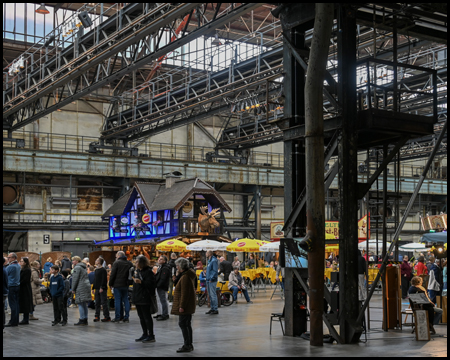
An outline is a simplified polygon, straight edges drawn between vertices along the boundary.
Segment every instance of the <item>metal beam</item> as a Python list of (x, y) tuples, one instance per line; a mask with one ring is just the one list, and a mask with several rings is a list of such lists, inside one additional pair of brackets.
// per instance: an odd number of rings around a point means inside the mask
[[(42, 110), (38, 113), (25, 119), (11, 127), (14, 130), (34, 121), (81, 97), (86, 95), (112, 81), (118, 79), (124, 75), (140, 68), (161, 56), (166, 54), (204, 34), (208, 33), (213, 29), (221, 26), (237, 18), (243, 13), (247, 12), (261, 5), (260, 3), (245, 3), (234, 8), (227, 13), (203, 25), (197, 29), (137, 60), (130, 62), (126, 67), (106, 75), (100, 80), (94, 81), (83, 89), (51, 106)], [(92, 57), (87, 59), (76, 67), (72, 68), (66, 65), (68, 72), (62, 79), (53, 82), (49, 76), (51, 83), (42, 89), (38, 89), (37, 93), (17, 103), (9, 102), (3, 112), (4, 119), (15, 114), (21, 109), (28, 105), (32, 105), (35, 100), (39, 100), (45, 95), (51, 93), (55, 88), (55, 86), (61, 86), (88, 70), (111, 56), (111, 46), (106, 42), (106, 49)], [(184, 15), (199, 5), (190, 3), (179, 5), (173, 10), (156, 19), (152, 22), (143, 26), (139, 31), (135, 31), (128, 37), (120, 41), (118, 45), (113, 47), (114, 51), (123, 50), (141, 40), (151, 33), (159, 33), (160, 29)]]
[[(447, 120), (446, 120), (439, 137), (437, 140), (433, 150), (429, 157), (421, 175), (419, 179), (416, 187), (409, 201), (402, 218), (400, 223), (393, 236), (391, 244), (387, 251), (382, 263), (381, 267), (376, 277), (373, 282), (373, 284), (377, 284), (381, 277), (384, 273), (386, 269), (388, 262), (388, 256), (394, 249), (399, 240), (399, 236), (414, 204), (416, 198), (418, 194), (430, 168), (441, 142), (444, 136), (447, 131)], [(361, 322), (364, 316), (365, 311), (375, 290), (375, 286), (372, 286), (366, 299), (360, 311), (357, 319), (357, 323)]]

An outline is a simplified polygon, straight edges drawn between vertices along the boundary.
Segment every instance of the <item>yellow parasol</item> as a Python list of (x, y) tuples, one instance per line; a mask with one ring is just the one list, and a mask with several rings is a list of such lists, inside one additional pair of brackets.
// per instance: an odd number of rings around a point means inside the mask
[(181, 252), (186, 250), (187, 245), (183, 242), (179, 240), (173, 239), (169, 239), (160, 243), (156, 246), (156, 250), (163, 251)]
[(325, 251), (334, 251), (339, 250), (339, 245), (326, 245), (325, 247)]
[(269, 243), (261, 240), (244, 238), (236, 241), (227, 246), (227, 251), (232, 252), (260, 252), (260, 246), (264, 245)]

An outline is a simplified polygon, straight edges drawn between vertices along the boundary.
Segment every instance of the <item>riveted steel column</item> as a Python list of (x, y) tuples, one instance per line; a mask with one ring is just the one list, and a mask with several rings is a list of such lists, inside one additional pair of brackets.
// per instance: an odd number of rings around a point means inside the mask
[(357, 135), (356, 120), (357, 116), (356, 87), (356, 30), (355, 11), (347, 5), (339, 6), (338, 17), (338, 49), (339, 97), (342, 108), (342, 137), (338, 147), (339, 163), (339, 198), (340, 202), (339, 247), (339, 290), (340, 334), (345, 343), (357, 342), (361, 333), (356, 321), (359, 309), (358, 292), (358, 247), (358, 236), (357, 232), (358, 216), (358, 211), (357, 207), (358, 201), (356, 189), (357, 185)]
[[(283, 57), (285, 75), (284, 80), (284, 93), (285, 97), (284, 116), (287, 120), (289, 127), (304, 124), (304, 93), (305, 71), (295, 59), (286, 45), (283, 50)], [(305, 163), (304, 140), (292, 140), (284, 142), (284, 211), (285, 219), (287, 219), (306, 184), (305, 177)], [(284, 333), (288, 336), (294, 336), (293, 311), (293, 305), (292, 298), (293, 288), (292, 273), (286, 269), (286, 275), (285, 288), (286, 294), (291, 294), (291, 297), (286, 296), (285, 311), (286, 311), (285, 324), (286, 328)], [(287, 37), (295, 47), (301, 49), (305, 47), (305, 36), (304, 31), (299, 27), (295, 27), (290, 29), (283, 29), (284, 37)], [(286, 237), (297, 237), (304, 236), (306, 232), (306, 207), (300, 213), (296, 221), (290, 234), (285, 234)]]

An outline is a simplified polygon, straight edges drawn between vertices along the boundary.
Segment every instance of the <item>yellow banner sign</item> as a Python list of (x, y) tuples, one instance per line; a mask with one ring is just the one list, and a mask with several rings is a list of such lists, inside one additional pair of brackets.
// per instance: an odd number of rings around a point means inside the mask
[[(361, 240), (366, 240), (368, 235), (370, 239), (370, 223), (368, 223), (367, 216), (362, 217), (358, 222), (358, 239)], [(335, 236), (335, 238), (339, 238), (339, 222), (337, 221), (327, 221), (325, 224), (325, 232), (328, 234)], [(369, 232), (369, 234), (366, 233)]]

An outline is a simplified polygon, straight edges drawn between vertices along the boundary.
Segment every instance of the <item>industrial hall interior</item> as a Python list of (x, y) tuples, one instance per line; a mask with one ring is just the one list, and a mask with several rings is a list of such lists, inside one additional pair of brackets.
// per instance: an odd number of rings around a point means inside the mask
[(3, 3), (3, 356), (97, 356), (206, 356), (355, 357), (360, 356), (447, 357), (447, 3), (307, 3)]

